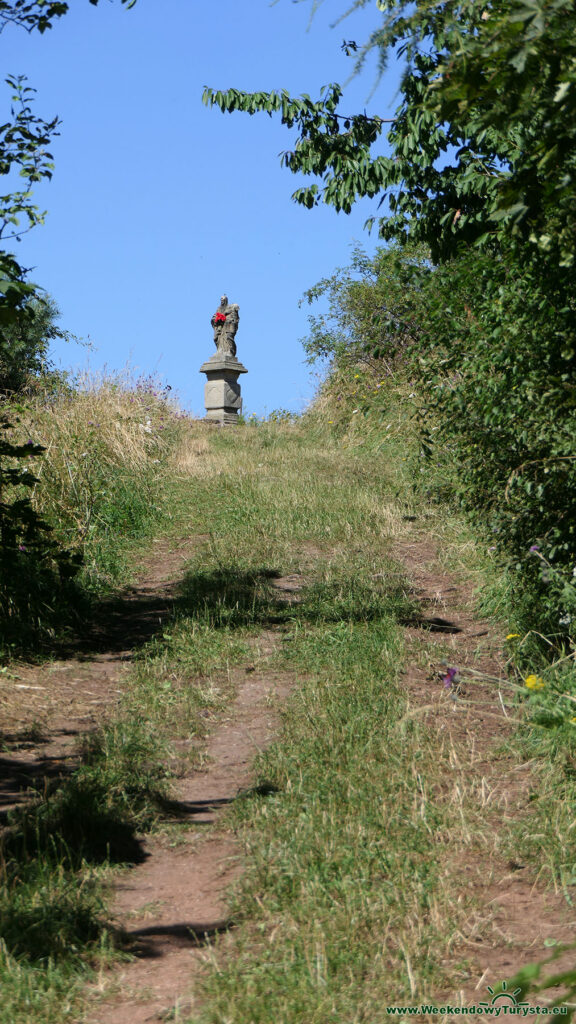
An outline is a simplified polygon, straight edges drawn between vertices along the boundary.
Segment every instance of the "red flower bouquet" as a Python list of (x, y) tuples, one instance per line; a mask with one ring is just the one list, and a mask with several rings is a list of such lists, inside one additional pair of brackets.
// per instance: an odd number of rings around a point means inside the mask
[(217, 311), (214, 316), (214, 319), (213, 317), (215, 323), (224, 323), (226, 320), (226, 315), (219, 311)]

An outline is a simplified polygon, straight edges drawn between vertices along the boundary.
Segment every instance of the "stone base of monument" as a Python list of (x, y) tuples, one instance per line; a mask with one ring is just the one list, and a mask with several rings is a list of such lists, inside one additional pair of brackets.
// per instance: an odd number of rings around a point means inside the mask
[(233, 356), (223, 355), (217, 352), (201, 366), (200, 371), (206, 374), (205, 395), (206, 420), (224, 425), (239, 423), (238, 416), (242, 409), (241, 389), (238, 379), (240, 374), (248, 372), (246, 368)]

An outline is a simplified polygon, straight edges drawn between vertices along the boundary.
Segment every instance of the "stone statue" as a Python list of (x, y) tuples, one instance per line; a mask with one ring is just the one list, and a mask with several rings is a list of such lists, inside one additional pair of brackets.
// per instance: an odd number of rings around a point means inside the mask
[(238, 329), (239, 321), (239, 304), (229, 304), (227, 295), (223, 295), (216, 313), (211, 317), (211, 322), (214, 332), (214, 340), (217, 352), (223, 356), (236, 357), (237, 348), (234, 340)]
[(200, 372), (207, 374), (204, 395), (207, 421), (224, 425), (239, 423), (238, 415), (242, 409), (242, 402), (239, 375), (249, 372), (237, 358), (235, 339), (239, 323), (239, 306), (228, 302), (227, 296), (223, 294), (218, 308), (211, 318), (216, 352), (201, 365)]

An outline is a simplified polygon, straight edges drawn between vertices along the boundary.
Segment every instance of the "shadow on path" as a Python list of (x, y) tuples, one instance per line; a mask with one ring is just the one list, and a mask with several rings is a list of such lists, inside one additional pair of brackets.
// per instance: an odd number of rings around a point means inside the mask
[(130, 951), (138, 957), (144, 959), (161, 957), (167, 954), (172, 947), (201, 948), (209, 943), (213, 938), (229, 930), (233, 927), (234, 922), (230, 918), (211, 923), (204, 924), (196, 923), (179, 923), (171, 925), (158, 925), (122, 932), (122, 938), (130, 943)]

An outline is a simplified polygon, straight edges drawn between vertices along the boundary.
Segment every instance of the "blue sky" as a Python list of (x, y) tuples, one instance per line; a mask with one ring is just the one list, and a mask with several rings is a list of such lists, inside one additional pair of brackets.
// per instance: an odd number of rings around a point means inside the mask
[[(52, 148), (57, 168), (52, 181), (37, 188), (36, 202), (49, 212), (45, 223), (13, 245), (21, 264), (34, 268), (31, 277), (54, 297), (63, 314), (59, 325), (92, 342), (93, 351), (62, 344), (53, 353), (61, 366), (120, 369), (130, 364), (137, 374), (157, 373), (177, 390), (184, 408), (203, 416), (203, 378), (198, 366), (214, 352), (210, 319), (223, 292), (240, 305), (238, 355), (250, 372), (241, 379), (245, 411), (262, 415), (278, 407), (300, 412), (315, 389), (299, 339), (306, 334), (310, 308), (297, 305), (304, 291), (350, 259), (351, 248), (358, 240), (371, 252), (378, 243), (362, 229), (375, 204), (363, 200), (348, 217), (324, 206), (308, 212), (290, 199), (300, 181), (280, 166), (279, 153), (290, 148), (294, 135), (266, 115), (224, 114), (201, 104), (203, 87), (267, 90), (280, 88), (317, 97), (323, 84), (347, 80), (353, 65), (340, 51), (342, 39), (364, 40), (379, 18), (374, 2), (332, 30), (330, 25), (346, 6), (346, 0), (326, 0), (310, 23), (310, 3), (221, 0), (215, 5), (187, 0), (140, 0), (131, 11), (107, 0), (94, 7), (85, 0), (72, 0), (70, 12), (42, 36), (8, 28), (0, 37), (5, 73), (26, 74), (37, 92), (36, 112), (46, 118), (61, 117), (61, 133)], [(391, 70), (369, 100), (375, 74), (375, 59), (361, 77), (348, 84), (341, 110), (390, 116), (397, 102), (397, 72)]]

